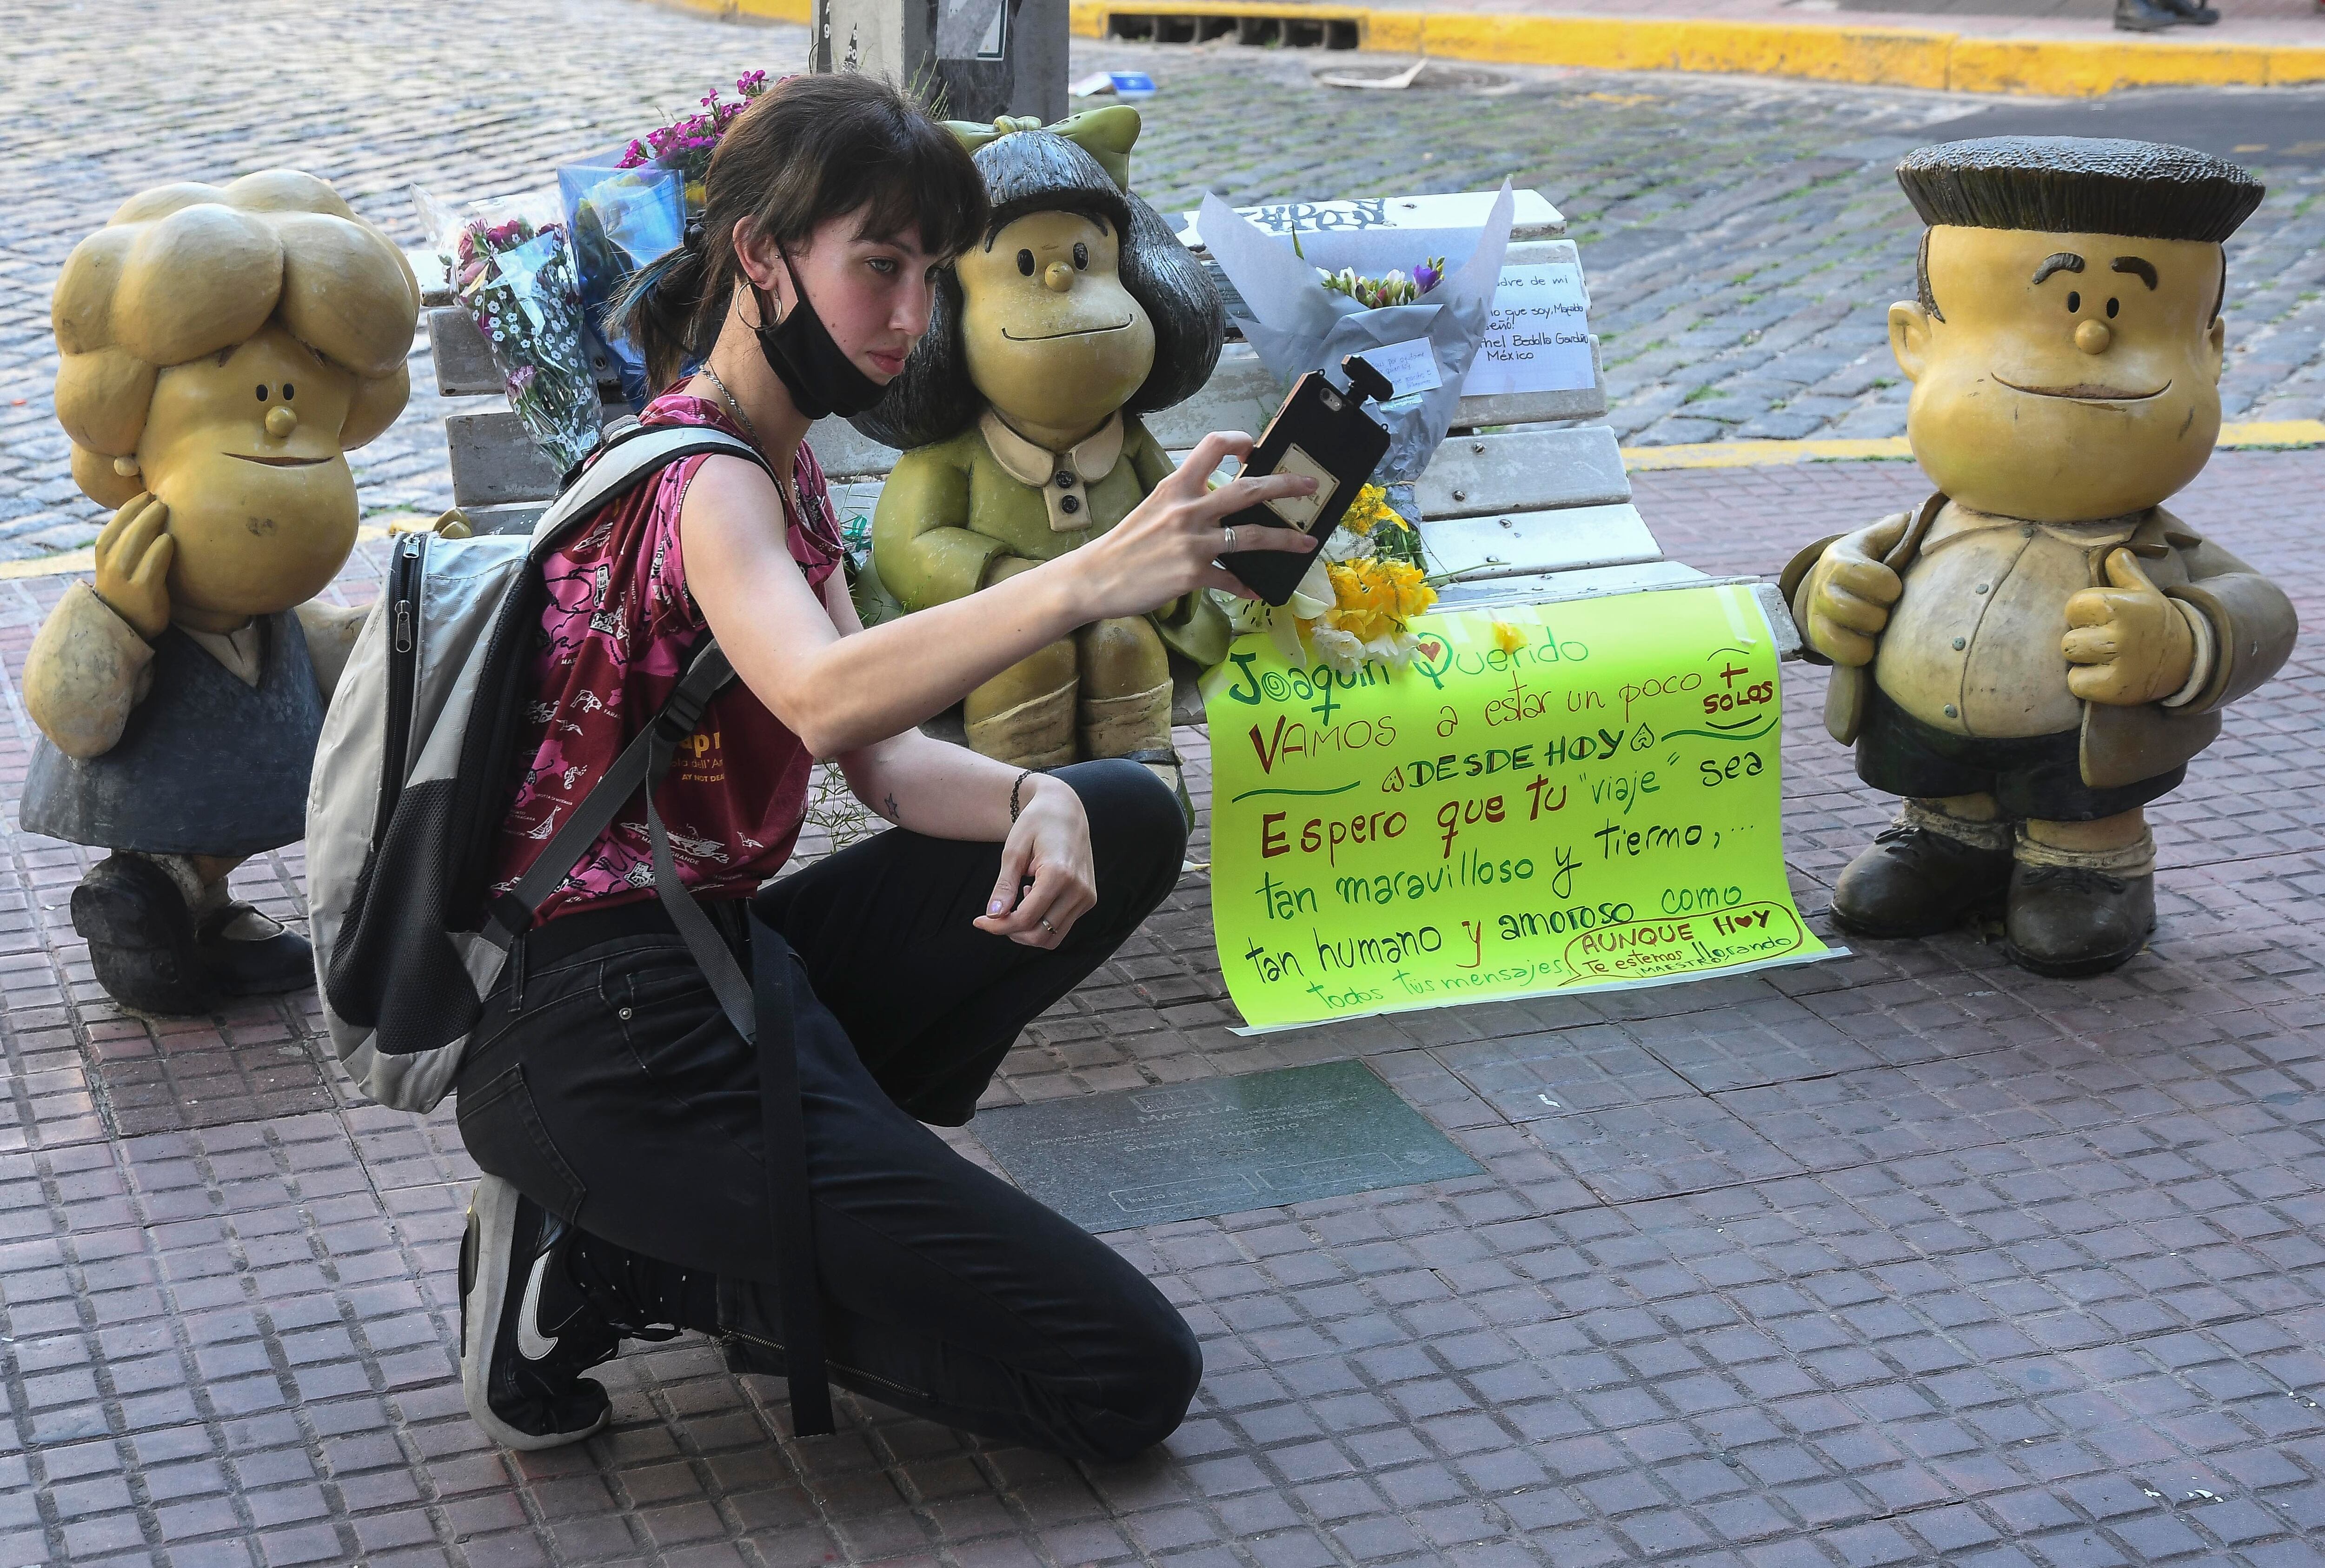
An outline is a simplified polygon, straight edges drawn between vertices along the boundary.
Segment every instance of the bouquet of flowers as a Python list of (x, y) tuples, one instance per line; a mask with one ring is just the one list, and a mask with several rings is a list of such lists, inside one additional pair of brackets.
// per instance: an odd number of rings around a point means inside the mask
[(671, 122), (630, 143), (617, 167), (635, 168), (650, 164), (678, 170), (683, 178), (689, 215), (699, 213), (704, 202), (703, 183), (713, 152), (732, 121), (770, 86), (766, 70), (748, 71), (736, 80), (734, 99), (722, 98), (717, 89), (699, 99), (699, 111), (674, 117)]
[(633, 408), (641, 408), (652, 393), (644, 357), (625, 339), (608, 337), (602, 329), (606, 311), (629, 278), (650, 261), (681, 244), (686, 216), (683, 174), (678, 171), (652, 165), (621, 167), (613, 155), (604, 154), (558, 168), (560, 192), (578, 266), (579, 292), (592, 366), (599, 382), (616, 382)]
[(562, 472), (595, 449), (600, 439), (599, 399), (583, 340), (582, 310), (566, 229), (553, 200), (525, 199), (473, 203), (453, 214), (414, 187), (415, 204), (436, 234), (453, 296), (487, 341), (511, 404), (534, 441)]
[(1434, 604), (1438, 593), (1427, 583), (1419, 558), (1419, 537), (1390, 506), (1381, 486), (1365, 486), (1285, 606), (1273, 608), (1259, 600), (1237, 601), (1233, 612), (1237, 631), (1266, 630), (1289, 661), (1304, 669), (1313, 660), (1343, 673), (1352, 673), (1370, 660), (1398, 667), (1410, 661), (1418, 644), (1410, 622)]
[(1413, 303), (1441, 282), (1445, 272), (1445, 258), (1432, 257), (1415, 266), (1412, 275), (1394, 269), (1379, 279), (1357, 275), (1353, 267), (1344, 267), (1337, 273), (1317, 268), (1323, 288), (1350, 297), (1367, 309)]
[(1333, 247), (1365, 246), (1357, 259), (1378, 257), (1385, 236), (1311, 235), (1306, 248), (1296, 232), (1289, 247), (1247, 222), (1215, 193), (1206, 197), (1198, 220), (1202, 240), (1251, 312), (1235, 321), (1271, 374), (1286, 385), (1306, 372), (1337, 366), (1347, 355), (1388, 350), (1407, 366), (1418, 359), (1426, 375), (1398, 380), (1399, 394), (1373, 410), (1390, 431), (1391, 446), (1374, 475), (1410, 542), (1384, 536), (1384, 553), (1421, 567), (1420, 521), (1411, 488), (1445, 437), (1487, 326), (1512, 221), (1514, 198), (1505, 181), (1472, 250), (1456, 267), (1439, 255), (1376, 276), (1314, 263), (1334, 260)]

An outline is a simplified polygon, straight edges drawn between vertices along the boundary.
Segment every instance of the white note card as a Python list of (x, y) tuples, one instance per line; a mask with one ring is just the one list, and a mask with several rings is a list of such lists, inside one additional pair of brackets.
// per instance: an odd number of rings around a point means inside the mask
[(1506, 266), (1500, 274), (1487, 333), (1462, 386), (1464, 396), (1585, 389), (1593, 385), (1594, 371), (1589, 340), (1588, 299), (1579, 264), (1571, 262)]
[(1392, 384), (1394, 396), (1400, 398), (1436, 389), (1443, 384), (1428, 339), (1416, 339), (1362, 350), (1361, 357)]

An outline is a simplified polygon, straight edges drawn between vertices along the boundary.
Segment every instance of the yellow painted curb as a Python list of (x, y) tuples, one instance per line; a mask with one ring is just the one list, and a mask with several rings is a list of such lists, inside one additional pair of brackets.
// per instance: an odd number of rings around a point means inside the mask
[[(1913, 456), (1906, 437), (1790, 441), (1769, 440), (1622, 448), (1621, 451), (1627, 471), (1644, 471), (1782, 466), (1823, 461), (1909, 459)], [(2325, 447), (2325, 420), (2224, 423), (2216, 442), (2216, 450)]]
[[(2248, 45), (2159, 40), (2001, 40), (1930, 30), (1704, 20), (1630, 20), (1608, 17), (1430, 12), (1286, 3), (1283, 0), (1072, 0), (1070, 25), (1080, 37), (1104, 38), (1112, 18), (1241, 18), (1353, 22), (1362, 50), (1505, 64), (1764, 75), (1929, 89), (2082, 97), (2142, 85), (2279, 85), (2325, 80), (2325, 47)], [(777, 5), (785, 0), (741, 0), (745, 5)], [(717, 0), (681, 0), (714, 7)]]
[(723, 17), (740, 17), (806, 25), (811, 22), (812, 0), (659, 0), (662, 4)]

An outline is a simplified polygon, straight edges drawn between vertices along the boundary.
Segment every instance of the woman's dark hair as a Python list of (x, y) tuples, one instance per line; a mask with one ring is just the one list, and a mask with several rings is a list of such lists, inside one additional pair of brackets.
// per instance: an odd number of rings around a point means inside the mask
[(862, 236), (885, 239), (917, 228), (922, 250), (948, 258), (975, 241), (986, 224), (984, 184), (965, 149), (909, 95), (878, 78), (852, 73), (799, 75), (779, 82), (750, 104), (727, 129), (709, 163), (698, 237), (647, 264), (625, 284), (606, 315), (605, 331), (628, 339), (644, 357), (653, 386), (668, 386), (689, 357), (708, 354), (726, 318), (740, 272), (732, 238), (742, 219), (790, 251), (808, 244), (815, 229), (834, 218), (860, 212)]
[[(973, 160), (991, 205), (979, 238), (987, 246), (1008, 223), (1033, 212), (1063, 210), (1098, 220), (1119, 235), (1120, 280), (1151, 319), (1155, 337), (1155, 361), (1147, 379), (1123, 405), (1133, 413), (1169, 407), (1190, 396), (1209, 379), (1221, 351), (1226, 319), (1219, 295), (1200, 265), (1147, 202), (1119, 189), (1092, 155), (1064, 137), (1039, 129), (1001, 135), (977, 150)], [(877, 405), (851, 422), (874, 440), (904, 449), (946, 441), (974, 422), (985, 405), (968, 376), (961, 329), (962, 295), (956, 274), (949, 268), (940, 273), (929, 329)]]

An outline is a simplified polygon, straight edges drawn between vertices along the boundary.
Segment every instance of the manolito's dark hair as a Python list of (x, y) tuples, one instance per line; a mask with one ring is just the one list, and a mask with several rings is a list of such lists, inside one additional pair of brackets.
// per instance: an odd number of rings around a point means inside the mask
[[(2186, 147), (2123, 139), (2002, 136), (1940, 144), (1911, 151), (1898, 164), (1895, 177), (1925, 225), (2122, 236), (2127, 237), (2223, 243), (2263, 201), (2266, 188), (2238, 166)], [(1923, 233), (1917, 260), (1917, 293), (1922, 307), (1942, 319), (1928, 279), (1929, 237)]]
[[(1006, 225), (1033, 212), (1067, 211), (1096, 220), (1119, 235), (1120, 280), (1151, 319), (1155, 337), (1154, 368), (1123, 406), (1133, 413), (1169, 407), (1193, 394), (1208, 380), (1218, 358), (1225, 329), (1225, 310), (1209, 277), (1151, 205), (1120, 189), (1093, 156), (1068, 139), (1042, 130), (1024, 130), (999, 136), (973, 155), (990, 205), (980, 240), (988, 246)], [(962, 294), (950, 268), (940, 273), (929, 329), (876, 406), (851, 422), (868, 437), (904, 450), (948, 440), (975, 422), (986, 404), (969, 378), (961, 329)]]
[(2121, 139), (2002, 136), (1940, 144), (1910, 152), (1897, 166), (1896, 178), (1926, 225), (2111, 235), (2155, 239), (2225, 242), (2262, 202), (2265, 188), (2241, 168), (2190, 148)]
[(959, 253), (983, 231), (987, 215), (983, 182), (962, 144), (908, 94), (877, 78), (850, 72), (795, 76), (779, 82), (750, 104), (725, 132), (708, 168), (705, 206), (699, 225), (689, 225), (689, 242), (646, 264), (630, 280), (607, 312), (606, 329), (638, 347), (655, 388), (670, 385), (688, 357), (707, 354), (724, 324), (740, 272), (732, 240), (743, 219), (791, 252), (807, 245), (816, 228), (834, 218), (859, 213), (861, 236), (885, 239), (917, 229), (921, 249), (944, 258)]

